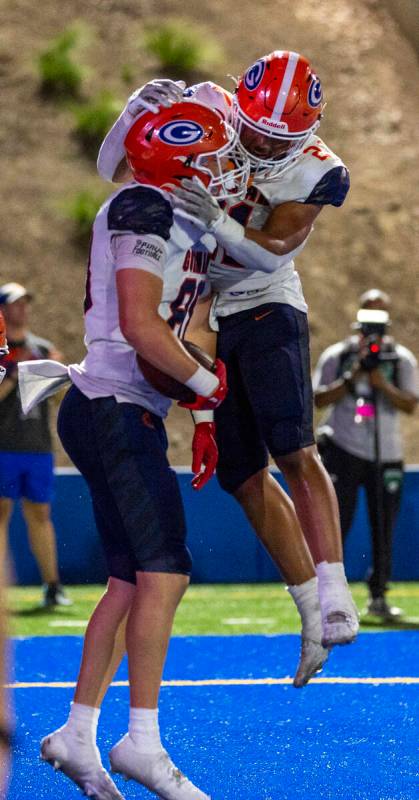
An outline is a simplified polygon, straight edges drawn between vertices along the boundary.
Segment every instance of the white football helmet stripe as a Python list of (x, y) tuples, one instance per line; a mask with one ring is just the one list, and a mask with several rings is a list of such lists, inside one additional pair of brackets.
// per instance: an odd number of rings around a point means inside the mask
[(280, 121), (288, 96), (289, 91), (292, 83), (299, 59), (299, 54), (291, 51), (289, 54), (289, 58), (282, 82), (271, 118), (276, 121)]

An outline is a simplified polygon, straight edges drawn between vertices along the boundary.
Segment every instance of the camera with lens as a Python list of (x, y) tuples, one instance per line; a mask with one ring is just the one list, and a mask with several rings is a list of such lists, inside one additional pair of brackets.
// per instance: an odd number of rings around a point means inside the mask
[(364, 371), (369, 372), (377, 368), (380, 362), (397, 359), (397, 357), (392, 340), (387, 339), (385, 345), (383, 345), (383, 339), (390, 321), (388, 312), (383, 310), (369, 309), (360, 309), (357, 314), (357, 321), (354, 326), (358, 330), (363, 334), (362, 349), (364, 353), (359, 362), (361, 367)]
[(359, 361), (361, 369), (368, 372), (377, 368), (382, 356), (381, 341), (381, 336), (375, 332), (365, 337), (363, 344), (366, 351), (365, 355)]

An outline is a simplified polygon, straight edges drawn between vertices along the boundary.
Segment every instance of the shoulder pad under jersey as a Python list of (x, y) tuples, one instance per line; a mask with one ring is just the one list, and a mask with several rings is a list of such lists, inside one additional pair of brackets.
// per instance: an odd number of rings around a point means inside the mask
[[(349, 173), (342, 161), (319, 137), (312, 136), (304, 150), (292, 166), (274, 179), (265, 181), (258, 181), (254, 183), (266, 198), (272, 207), (288, 201), (307, 202), (308, 197), (312, 196), (311, 202), (316, 203), (341, 205), (349, 188)], [(320, 190), (312, 195), (318, 185), (323, 187), (323, 196)], [(332, 175), (322, 183), (326, 175), (331, 171)], [(329, 178), (332, 185), (327, 189)]]
[(323, 175), (304, 202), (320, 205), (325, 205), (330, 204), (337, 207), (342, 205), (346, 197), (350, 184), (349, 170), (343, 165), (334, 167)]
[(150, 186), (132, 186), (123, 189), (111, 200), (108, 210), (108, 229), (114, 231), (133, 232), (137, 234), (152, 234), (157, 235), (167, 241), (170, 236), (170, 229), (173, 223), (173, 211), (170, 203), (159, 190)]

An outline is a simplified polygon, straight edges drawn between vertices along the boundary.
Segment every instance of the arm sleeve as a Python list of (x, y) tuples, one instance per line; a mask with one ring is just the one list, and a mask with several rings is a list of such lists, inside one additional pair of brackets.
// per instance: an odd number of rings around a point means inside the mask
[(124, 140), (131, 126), (135, 120), (125, 107), (121, 114), (105, 137), (100, 148), (97, 161), (97, 169), (100, 176), (111, 183), (116, 170), (120, 162), (125, 157)]
[(219, 244), (223, 246), (228, 254), (241, 265), (250, 269), (271, 273), (275, 272), (296, 257), (305, 245), (307, 238), (294, 250), (283, 255), (278, 255), (269, 251), (253, 241), (245, 237), (245, 228), (230, 216), (223, 215), (217, 223), (210, 230)]

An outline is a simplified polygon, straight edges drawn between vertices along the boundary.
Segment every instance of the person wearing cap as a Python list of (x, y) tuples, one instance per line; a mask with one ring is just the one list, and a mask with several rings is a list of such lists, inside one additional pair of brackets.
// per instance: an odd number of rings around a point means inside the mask
[(41, 404), (27, 415), (23, 415), (18, 392), (18, 372), (17, 365), (19, 361), (49, 357), (59, 361), (61, 357), (51, 342), (37, 336), (28, 329), (31, 294), (20, 283), (10, 282), (0, 286), (0, 308), (6, 324), (9, 353), (0, 354), (0, 366), (5, 369), (4, 379), (0, 386), (0, 553), (1, 563), (5, 562), (9, 522), (15, 501), (22, 499), (22, 510), (27, 526), (31, 549), (38, 565), (43, 582), (43, 605), (47, 607), (72, 604), (60, 583), (58, 570), (55, 533), (51, 519), (50, 506), (53, 484), (53, 465), (52, 444), (49, 422), (48, 400)]
[(385, 619), (401, 616), (401, 609), (390, 606), (386, 600), (386, 593), (391, 576), (393, 532), (400, 504), (403, 475), (402, 441), (399, 424), (399, 413), (413, 414), (419, 397), (419, 380), (417, 362), (413, 354), (388, 335), (390, 298), (386, 293), (373, 288), (361, 295), (353, 335), (327, 348), (321, 355), (313, 376), (314, 399), (317, 408), (327, 410), (318, 430), (318, 444), (322, 459), (333, 480), (338, 498), (343, 538), (347, 535), (352, 523), (359, 487), (365, 486), (372, 539), (372, 566), (367, 579), (370, 597), (366, 613)]

